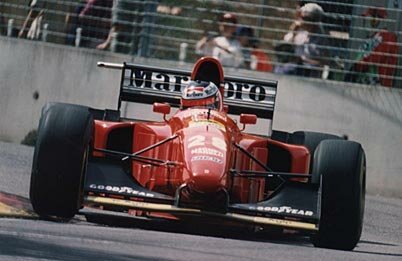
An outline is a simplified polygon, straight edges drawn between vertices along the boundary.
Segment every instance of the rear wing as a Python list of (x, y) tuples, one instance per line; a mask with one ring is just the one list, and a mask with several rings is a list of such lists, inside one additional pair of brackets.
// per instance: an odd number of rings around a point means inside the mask
[[(181, 88), (191, 80), (191, 71), (172, 69), (135, 64), (125, 63), (121, 64), (98, 62), (99, 67), (118, 69), (122, 71), (121, 75), (120, 90), (118, 104), (118, 110), (120, 110), (122, 101), (149, 104), (156, 102), (167, 102), (174, 106), (180, 106)], [(228, 113), (238, 115), (242, 113), (247, 113), (256, 114), (258, 117), (272, 120), (275, 107), (275, 101), (277, 90), (277, 81), (265, 80), (259, 80), (241, 77), (228, 76), (224, 78), (224, 104), (229, 107)]]

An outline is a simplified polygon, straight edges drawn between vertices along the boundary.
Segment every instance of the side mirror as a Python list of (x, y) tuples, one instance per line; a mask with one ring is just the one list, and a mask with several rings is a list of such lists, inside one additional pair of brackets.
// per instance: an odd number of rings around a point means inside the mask
[(243, 126), (242, 130), (246, 129), (245, 128), (245, 125), (248, 124), (252, 125), (256, 124), (257, 120), (257, 116), (254, 114), (241, 114), (240, 117), (240, 123), (244, 125)]
[(166, 115), (170, 113), (171, 109), (170, 105), (166, 103), (154, 103), (153, 106), (153, 112), (160, 113), (164, 115), (164, 119), (166, 122)]

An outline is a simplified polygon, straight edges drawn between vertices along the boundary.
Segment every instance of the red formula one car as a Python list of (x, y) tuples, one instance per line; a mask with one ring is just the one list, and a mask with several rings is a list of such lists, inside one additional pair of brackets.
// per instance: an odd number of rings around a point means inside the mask
[[(219, 61), (205, 56), (194, 65), (193, 72), (130, 64), (113, 64), (99, 63), (100, 66), (121, 69), (122, 73), (117, 110), (100, 110), (78, 105), (52, 103), (44, 106), (40, 120), (31, 176), (30, 197), (34, 210), (42, 217), (53, 216), (70, 219), (84, 206), (100, 207), (106, 210), (120, 211), (135, 216), (199, 222), (201, 217), (204, 223), (216, 221), (229, 226), (253, 226), (266, 230), (280, 228), (309, 233), (315, 246), (339, 249), (353, 249), (360, 239), (364, 209), (365, 187), (365, 154), (360, 144), (329, 134), (299, 131), (291, 133), (267, 130), (267, 136), (252, 135), (243, 132), (245, 124), (255, 124), (258, 117), (273, 120), (277, 85), (275, 81), (257, 80), (238, 77), (224, 77)], [(120, 108), (124, 102), (132, 102), (153, 104), (153, 111), (163, 115), (160, 122), (139, 121), (120, 117)], [(227, 114), (240, 114), (240, 125)], [(179, 106), (178, 110), (170, 117), (171, 106)]]

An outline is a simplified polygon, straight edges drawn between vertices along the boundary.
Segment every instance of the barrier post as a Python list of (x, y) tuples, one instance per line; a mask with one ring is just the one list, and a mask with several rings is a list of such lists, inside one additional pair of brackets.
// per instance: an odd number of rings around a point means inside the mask
[(184, 42), (180, 44), (179, 58), (180, 64), (184, 64), (185, 58), (186, 60), (187, 52), (188, 44)]
[(78, 27), (76, 30), (75, 46), (75, 47), (79, 47), (80, 46), (81, 38), (82, 28)]
[(46, 22), (43, 26), (42, 39), (42, 41), (46, 42), (47, 40), (48, 32), (48, 28), (49, 24), (47, 23)]
[(7, 36), (10, 37), (12, 36), (13, 31), (14, 19), (9, 19), (8, 21), (7, 32)]

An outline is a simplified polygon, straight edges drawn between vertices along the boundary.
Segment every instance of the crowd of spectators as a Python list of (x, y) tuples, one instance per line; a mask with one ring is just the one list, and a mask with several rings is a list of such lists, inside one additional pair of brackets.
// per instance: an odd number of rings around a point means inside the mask
[(383, 8), (368, 8), (362, 15), (369, 18), (370, 26), (372, 29), (366, 40), (362, 43), (354, 57), (353, 62), (349, 69), (349, 72), (344, 79), (347, 81), (373, 85), (378, 84), (389, 87), (393, 87), (393, 78), (397, 65), (399, 48), (396, 34), (394, 32), (390, 32), (386, 27), (381, 25), (381, 19), (386, 18), (387, 14), (386, 10)]
[(197, 43), (195, 47), (196, 53), (202, 56), (212, 56), (219, 59), (224, 66), (228, 66), (282, 74), (296, 75), (319, 78), (322, 78), (322, 69), (325, 64), (325, 58), (329, 56), (325, 47), (328, 46), (328, 38), (320, 22), (324, 12), (320, 5), (313, 3), (308, 3), (297, 7), (295, 20), (290, 27), (289, 32), (284, 35), (283, 41), (276, 46), (280, 62), (273, 66), (271, 59), (264, 51), (258, 48), (258, 39), (254, 36), (254, 32), (251, 27), (243, 26), (237, 26), (238, 22), (236, 16), (230, 13), (223, 14), (219, 23), (219, 36), (207, 35), (201, 38)]
[(227, 66), (268, 72), (272, 72), (272, 65), (269, 57), (264, 51), (258, 48), (258, 41), (254, 35), (254, 31), (251, 27), (243, 26), (238, 26), (238, 19), (233, 13), (225, 13), (220, 17), (219, 24), (219, 31), (220, 33), (217, 37), (210, 34), (203, 37), (197, 42), (195, 47), (196, 53), (200, 56), (211, 56), (220, 60), (223, 66)]
[[(294, 67), (296, 71), (290, 71), (282, 70), (283, 73), (299, 75), (317, 78), (322, 78), (322, 69), (326, 62), (325, 59), (328, 55), (327, 49), (324, 48), (328, 46), (328, 37), (321, 24), (321, 20), (324, 13), (323, 9), (318, 4), (312, 3), (307, 3), (299, 8), (296, 13), (297, 16), (295, 21), (291, 24), (289, 32), (283, 36), (284, 42), (290, 45), (293, 49), (290, 55), (295, 57), (294, 62), (298, 65)], [(278, 74), (281, 70), (277, 70)]]
[[(330, 69), (334, 68), (333, 59), (334, 55), (330, 36), (321, 23), (326, 14), (324, 10), (319, 4), (305, 1), (296, 1), (295, 17), (289, 28), (288, 32), (283, 34), (280, 41), (275, 42), (272, 53), (260, 48), (260, 40), (255, 36), (254, 27), (243, 22), (233, 13), (223, 13), (219, 18), (216, 31), (208, 32), (196, 42), (194, 49), (197, 56), (212, 56), (220, 60), (223, 66), (247, 69), (280, 74), (295, 75), (316, 78), (332, 78), (329, 74)], [(73, 10), (66, 15), (66, 44), (130, 54), (138, 54), (143, 27), (143, 15), (146, 11), (144, 3), (140, 1), (120, 0), (87, 0), (78, 2)], [(349, 53), (348, 62), (344, 62), (340, 67), (343, 72), (341, 80), (352, 82), (368, 84), (380, 84), (384, 86), (393, 86), (393, 78), (396, 72), (399, 50), (397, 35), (389, 30), (381, 22), (388, 17), (385, 8), (373, 7), (367, 9), (361, 14), (364, 19), (366, 28), (370, 28), (367, 37), (356, 50)], [(46, 0), (30, 0), (27, 15), (18, 33), (18, 37), (33, 39), (39, 39), (46, 11)], [(77, 38), (78, 33), (81, 39), (77, 45)]]
[[(330, 78), (328, 70), (333, 64), (331, 57), (335, 56), (331, 48), (331, 38), (321, 24), (322, 18), (326, 15), (323, 9), (318, 3), (307, 3), (300, 1), (296, 9), (294, 22), (290, 26), (289, 31), (284, 35), (282, 41), (275, 45), (276, 57), (276, 64), (272, 65), (272, 59), (262, 50), (258, 48), (258, 41), (251, 27), (243, 26), (237, 27), (238, 21), (234, 14), (226, 13), (221, 17), (219, 25), (219, 35), (214, 37), (210, 35), (205, 36), (196, 43), (196, 53), (200, 55), (208, 55), (221, 59), (222, 65), (261, 71), (272, 72), (279, 74), (296, 75), (315, 78)], [(388, 30), (385, 26), (381, 26), (381, 21), (387, 17), (387, 11), (383, 8), (372, 7), (367, 9), (362, 15), (370, 19), (370, 33), (358, 49), (351, 57), (352, 63), (348, 65), (343, 65), (346, 72), (342, 78), (346, 81), (374, 85), (379, 84), (385, 86), (392, 87), (398, 60), (399, 47), (396, 34)]]

